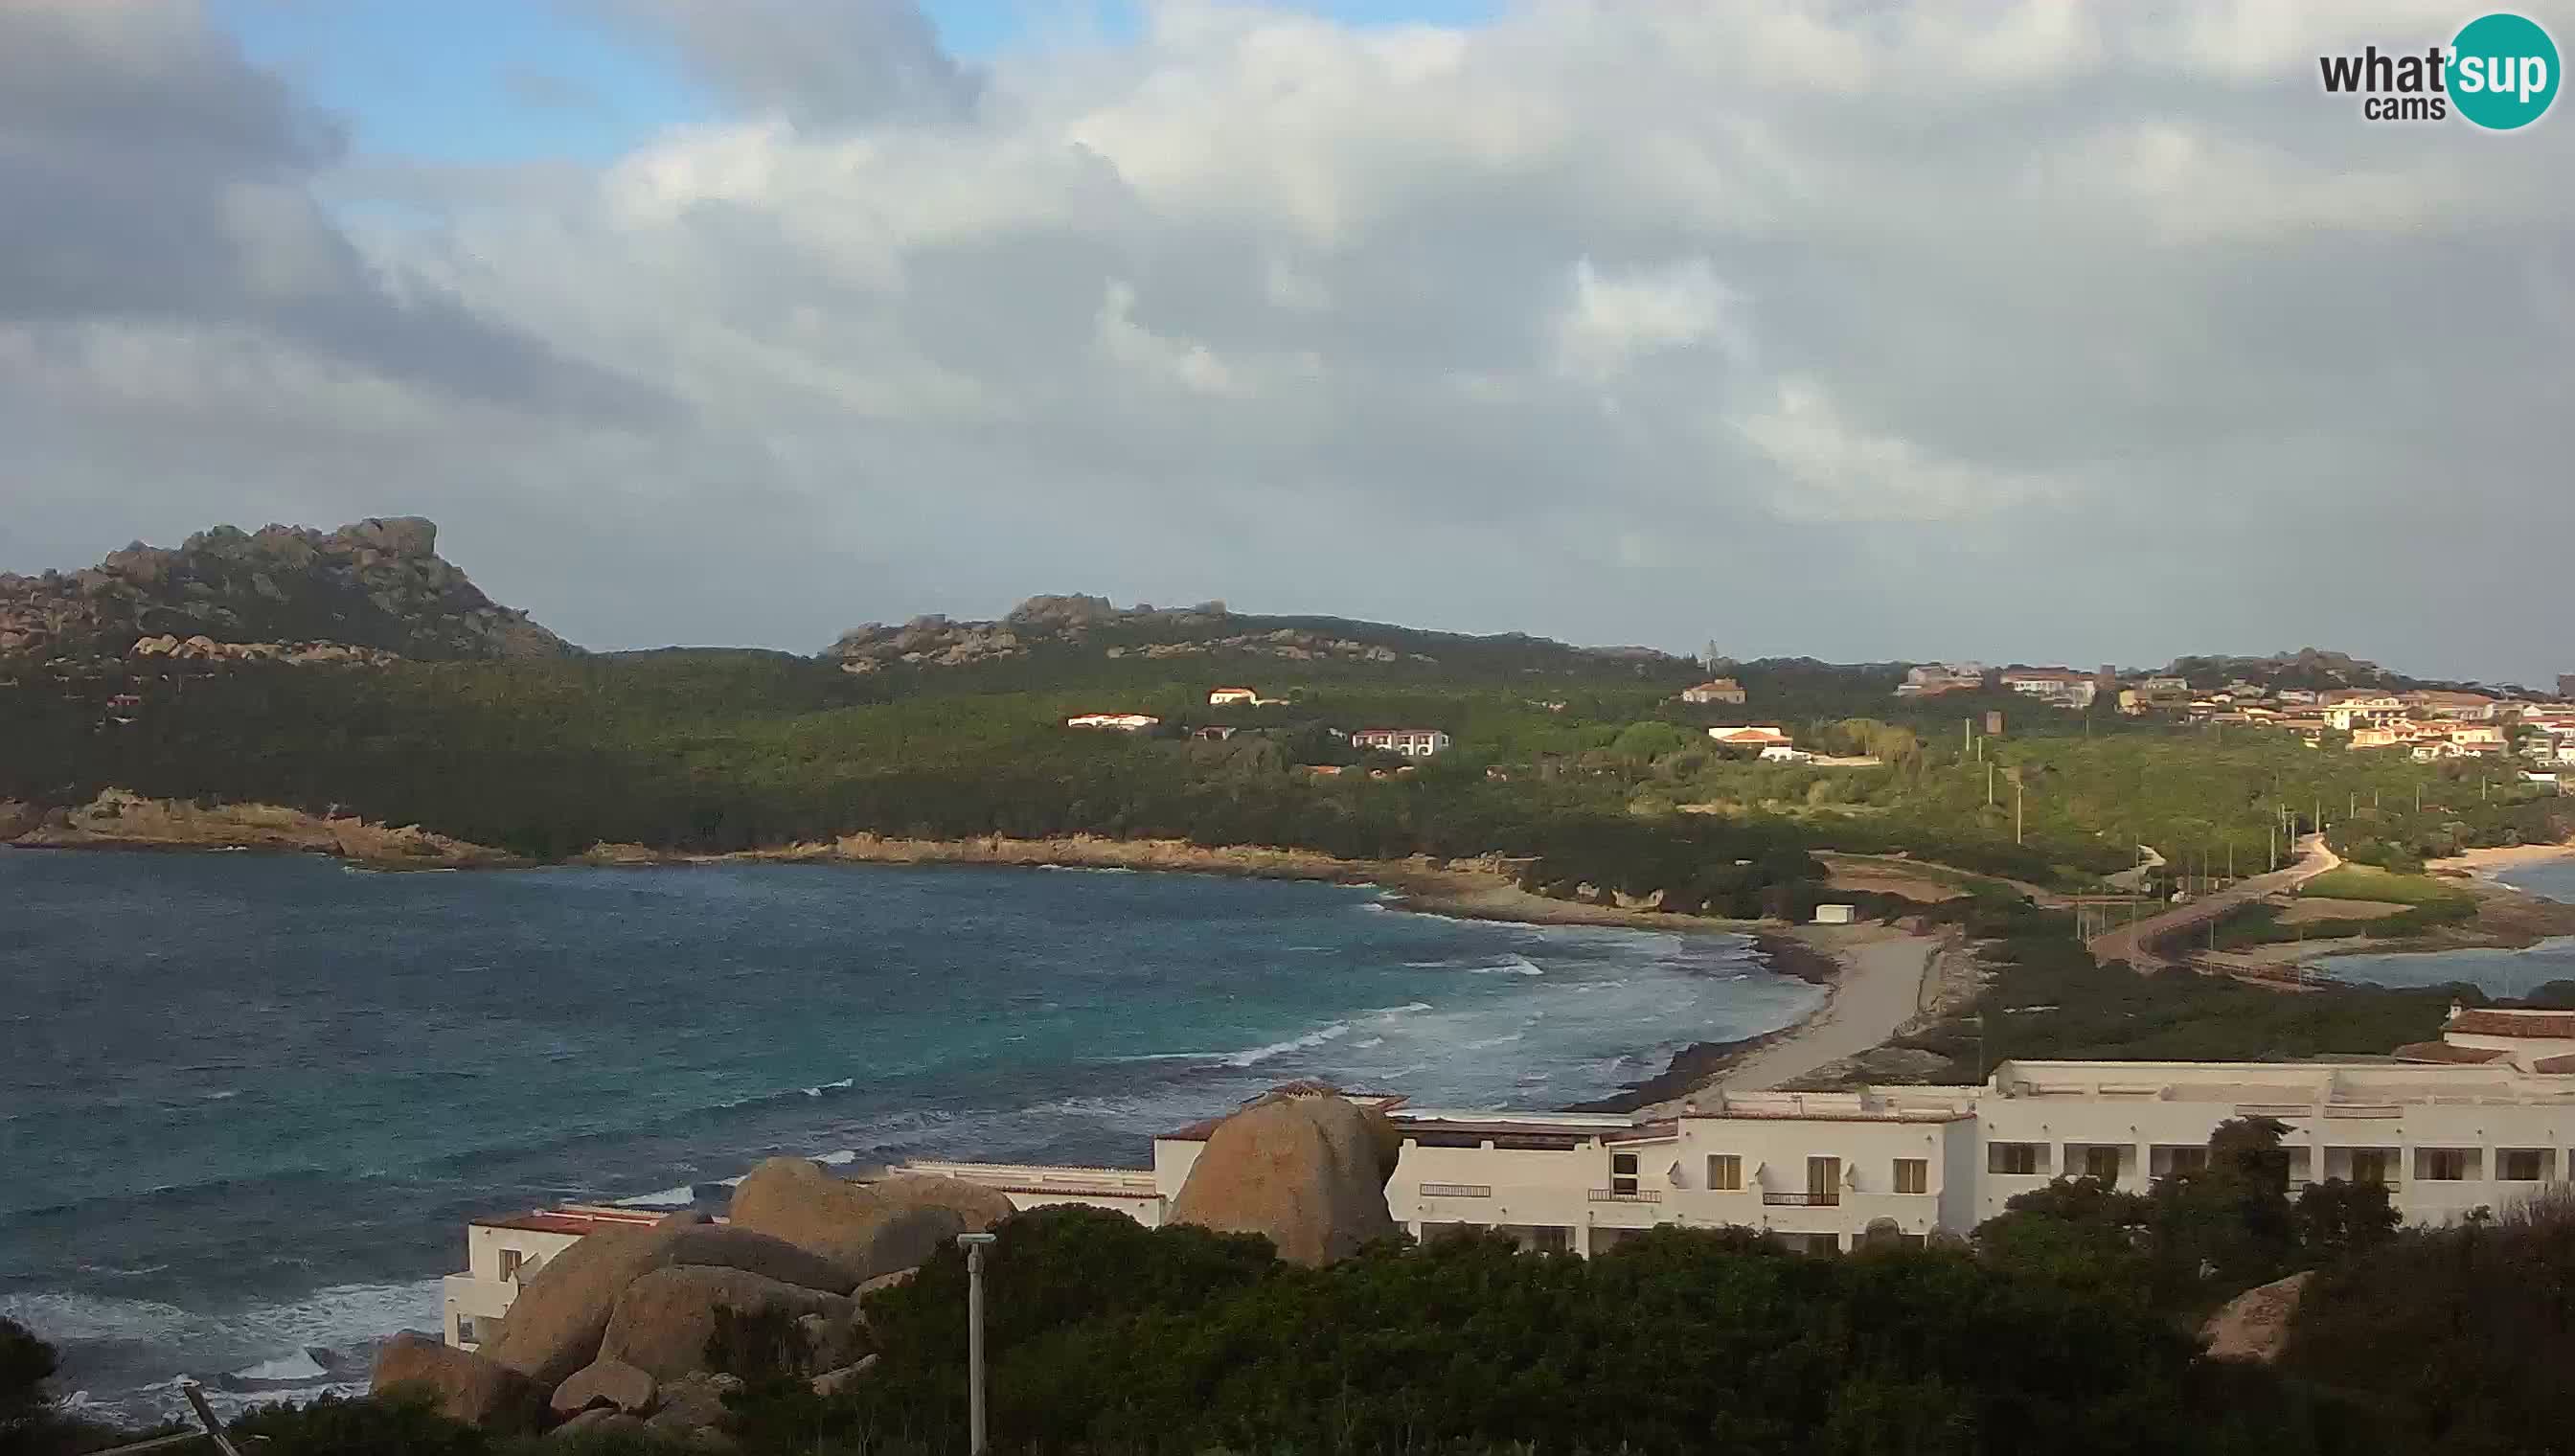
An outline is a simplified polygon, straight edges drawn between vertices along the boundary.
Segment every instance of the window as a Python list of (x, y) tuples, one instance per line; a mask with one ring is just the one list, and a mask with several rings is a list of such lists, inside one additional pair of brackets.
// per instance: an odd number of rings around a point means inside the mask
[(2499, 1154), (2499, 1177), (2505, 1180), (2518, 1181), (2539, 1181), (2543, 1175), (2543, 1153), (2534, 1149), (2505, 1149)]
[(2038, 1169), (2039, 1144), (1998, 1142), (1989, 1145), (1988, 1171), (1992, 1173), (2025, 1175), (2034, 1174)]
[(1533, 1231), (1532, 1247), (1535, 1252), (1560, 1254), (1570, 1251), (1570, 1229), (1562, 1226), (1538, 1226)]
[(1638, 1192), (1638, 1156), (1633, 1153), (1612, 1153), (1611, 1193), (1618, 1196), (1629, 1196)]
[(2109, 1184), (2117, 1182), (2120, 1165), (2120, 1149), (2115, 1146), (2092, 1146), (2086, 1148), (2084, 1154), (2084, 1176)]
[(2350, 1182), (2383, 1186), (2388, 1180), (2389, 1156), (2385, 1149), (2359, 1149), (2352, 1153)]
[(515, 1249), (502, 1249), (499, 1255), (499, 1279), (506, 1281), (515, 1280), (520, 1277), (525, 1255), (523, 1251)]
[(2430, 1148), (2419, 1151), (2420, 1177), (2432, 1181), (2460, 1181), (2466, 1178), (2467, 1154), (2465, 1149)]
[(481, 1342), (474, 1317), (459, 1315), (456, 1320), (456, 1338), (460, 1345), (475, 1345)]
[(1707, 1156), (1706, 1187), (1718, 1191), (1740, 1191), (1743, 1185), (1740, 1155), (1721, 1154)]
[(2173, 1174), (2197, 1174), (2205, 1171), (2207, 1164), (2207, 1149), (2203, 1146), (2185, 1146), (2168, 1149), (2167, 1172)]
[(1927, 1160), (1918, 1158), (1898, 1158), (1893, 1160), (1893, 1190), (1900, 1194), (1920, 1194), (1927, 1191)]

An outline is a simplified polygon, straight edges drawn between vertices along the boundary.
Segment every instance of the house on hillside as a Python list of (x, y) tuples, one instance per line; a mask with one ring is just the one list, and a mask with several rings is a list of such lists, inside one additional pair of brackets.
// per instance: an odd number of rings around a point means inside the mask
[(1905, 681), (1896, 688), (1894, 696), (1905, 699), (1936, 696), (1944, 693), (1977, 690), (1982, 687), (1985, 670), (1981, 664), (1971, 661), (1916, 666), (1908, 670)]
[(1284, 705), (1288, 700), (1262, 697), (1255, 689), (1243, 687), (1221, 687), (1210, 692), (1208, 702), (1211, 707), (1238, 706), (1263, 707)]
[(2000, 677), (2001, 684), (2006, 690), (2059, 707), (2078, 710), (2090, 706), (2100, 687), (2095, 676), (2060, 668), (2006, 670)]
[(1717, 678), (1684, 690), (1679, 696), (1682, 702), (1694, 705), (1718, 704), (1741, 705), (1746, 701), (1746, 692), (1732, 678)]
[(2406, 708), (2425, 717), (2466, 722), (2491, 722), (2497, 715), (2498, 701), (2484, 694), (2433, 690), (2420, 690), (2402, 695), (2401, 700)]
[(1727, 727), (1712, 727), (1706, 729), (1707, 734), (1718, 746), (1764, 750), (1775, 747), (1793, 747), (1791, 738), (1775, 725), (1750, 725)]
[(1134, 713), (1079, 714), (1064, 721), (1067, 728), (1135, 732), (1146, 731), (1161, 725), (1158, 717)]
[(1761, 747), (1758, 757), (1763, 761), (1796, 763), (1811, 762), (1815, 757), (1814, 753), (1786, 744), (1772, 744)]
[(1412, 757), (1427, 757), (1450, 748), (1452, 739), (1446, 732), (1432, 728), (1374, 728), (1353, 731), (1348, 738), (1354, 747), (1389, 751)]

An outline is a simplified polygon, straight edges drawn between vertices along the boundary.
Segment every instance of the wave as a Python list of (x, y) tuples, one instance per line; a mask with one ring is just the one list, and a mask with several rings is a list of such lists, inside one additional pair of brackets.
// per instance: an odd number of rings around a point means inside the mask
[(802, 1089), (803, 1095), (810, 1097), (821, 1097), (832, 1092), (848, 1090), (855, 1086), (855, 1077), (850, 1077), (806, 1087)]
[(1468, 974), (1513, 974), (1527, 976), (1539, 976), (1545, 973), (1543, 968), (1526, 957), (1513, 953), (1496, 962), (1465, 967)]
[(1336, 1021), (1294, 1038), (1230, 1054), (1224, 1058), (1225, 1064), (1239, 1068), (1255, 1066), (1281, 1056), (1317, 1047), (1347, 1034), (1350, 1028), (1348, 1023)]

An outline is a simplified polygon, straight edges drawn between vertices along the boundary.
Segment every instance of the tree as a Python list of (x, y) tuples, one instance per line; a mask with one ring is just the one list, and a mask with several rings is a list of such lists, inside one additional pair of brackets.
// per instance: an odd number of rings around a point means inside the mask
[(2293, 1211), (2298, 1239), (2307, 1260), (2320, 1263), (2337, 1260), (2375, 1247), (2392, 1237), (2401, 1220), (2389, 1201), (2388, 1189), (2380, 1183), (2356, 1183), (2337, 1178), (2302, 1188)]

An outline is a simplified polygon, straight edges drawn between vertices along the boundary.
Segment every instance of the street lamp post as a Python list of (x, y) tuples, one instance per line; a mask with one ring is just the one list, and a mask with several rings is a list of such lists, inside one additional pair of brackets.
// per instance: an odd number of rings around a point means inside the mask
[(969, 1278), (968, 1307), (969, 1327), (970, 1449), (974, 1456), (984, 1456), (989, 1447), (986, 1396), (983, 1261), (986, 1248), (994, 1243), (996, 1236), (990, 1232), (962, 1233), (956, 1238), (965, 1254)]

